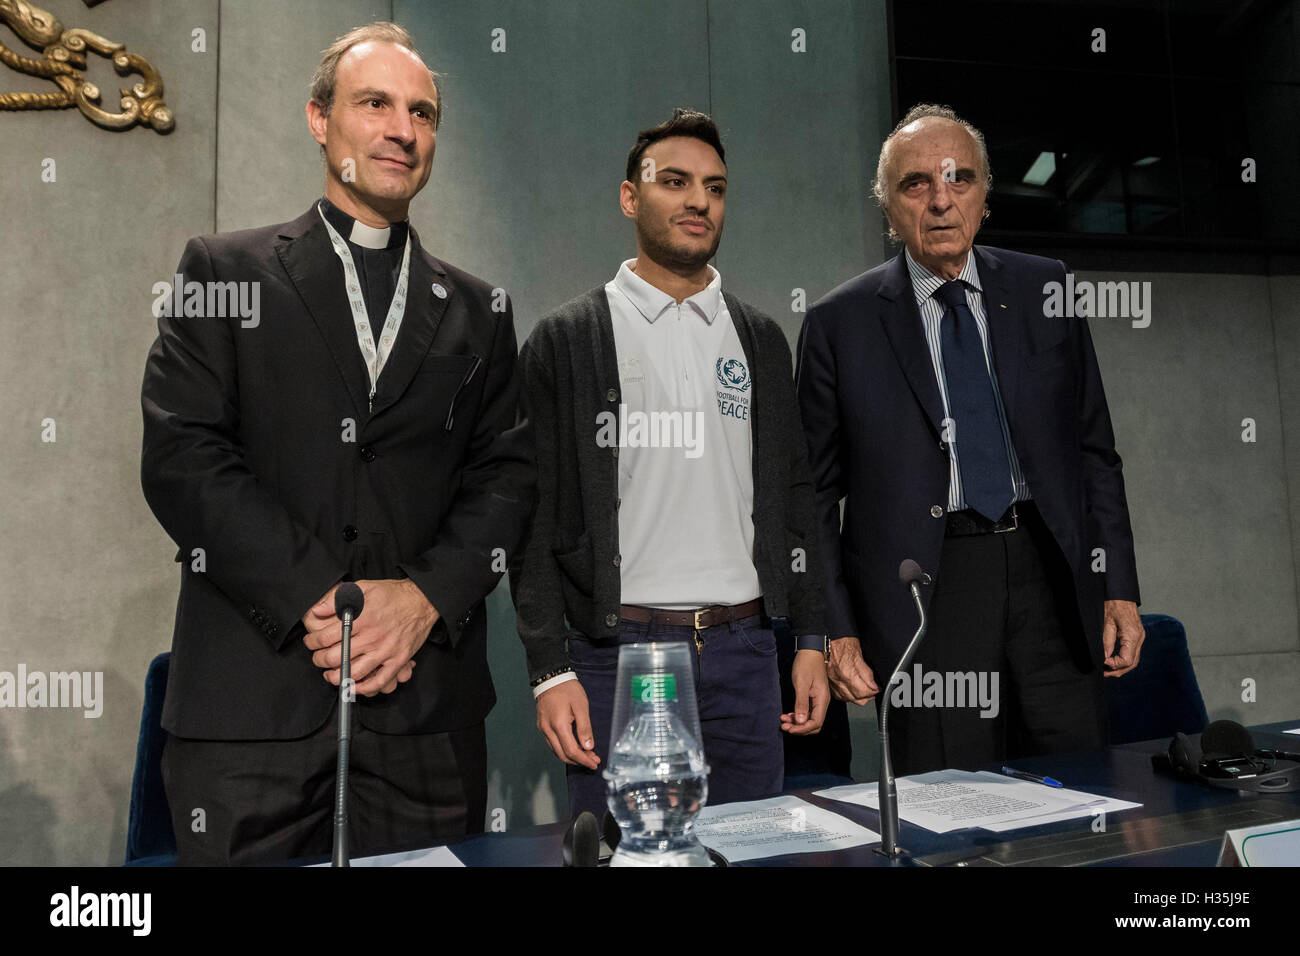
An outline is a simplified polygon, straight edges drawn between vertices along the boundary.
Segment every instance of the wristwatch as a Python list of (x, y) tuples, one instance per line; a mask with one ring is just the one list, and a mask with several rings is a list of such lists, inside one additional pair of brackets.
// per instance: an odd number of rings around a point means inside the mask
[(825, 662), (829, 663), (829, 638), (825, 635), (805, 635), (800, 637), (796, 641), (796, 650), (816, 650), (821, 651)]

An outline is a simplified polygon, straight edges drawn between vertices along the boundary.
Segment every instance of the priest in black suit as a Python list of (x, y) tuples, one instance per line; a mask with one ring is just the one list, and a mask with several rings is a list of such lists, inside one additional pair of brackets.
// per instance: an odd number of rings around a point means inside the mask
[[(400, 26), (377, 24), (351, 31), (325, 52), (314, 81), (307, 119), (327, 165), (325, 196), (291, 223), (191, 239), (178, 266), (185, 286), (164, 306), (144, 377), (142, 482), (147, 501), (180, 550), (181, 582), (164, 713), (164, 776), (182, 864), (266, 862), (329, 853), (342, 625), (333, 612), (333, 590), (342, 580), (360, 583), (366, 604), (352, 631), (351, 671), (358, 703), (352, 745), (350, 843), (356, 853), (429, 844), (482, 829), (486, 806), (485, 717), (495, 700), (487, 665), (484, 603), (518, 544), (533, 503), (534, 479), (526, 431), (517, 421), (516, 341), (509, 299), (498, 289), (428, 254), (406, 220), (409, 202), (429, 178), (441, 105), (436, 80)], [(235, 300), (254, 309), (216, 308)]]

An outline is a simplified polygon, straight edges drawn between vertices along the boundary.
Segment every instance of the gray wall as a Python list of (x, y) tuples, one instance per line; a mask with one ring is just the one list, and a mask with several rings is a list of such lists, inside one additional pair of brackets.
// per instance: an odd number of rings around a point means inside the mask
[[(1212, 719), (1225, 718), (1253, 724), (1300, 717), (1300, 642), (1298, 638), (1294, 515), (1290, 499), (1300, 497), (1300, 472), (1295, 458), (1300, 442), (1300, 370), (1297, 353), (1300, 313), (1280, 293), (1285, 286), (1295, 292), (1295, 276), (1114, 272), (1079, 272), (1079, 278), (1151, 282), (1151, 326), (1138, 330), (1126, 319), (1092, 319), (1091, 325), (1124, 468), (1135, 537), (1144, 613), (1168, 613), (1185, 623), (1196, 673)], [(1255, 420), (1256, 441), (1244, 443), (1242, 420)], [(1244, 679), (1254, 682), (1255, 702), (1242, 701)]]
[[(172, 548), (139, 494), (139, 380), (154, 331), (150, 286), (170, 277), (187, 236), (293, 218), (320, 193), (324, 176), (303, 115), (307, 81), (320, 50), (349, 27), (390, 15), (409, 28), (444, 82), (447, 109), (432, 177), (411, 217), (431, 251), (511, 292), (522, 339), (545, 311), (610, 277), (635, 244), (617, 205), (618, 184), (634, 133), (684, 104), (714, 113), (729, 151), (729, 222), (717, 262), (728, 286), (776, 316), (794, 342), (802, 316), (791, 309), (793, 289), (812, 299), (887, 254), (866, 189), (890, 115), (884, 0), (645, 0), (635, 3), (340, 0), (141, 0), (59, 9), (67, 21), (124, 42), (160, 67), (178, 123), (174, 133), (100, 131), (75, 112), (0, 115), (1, 317), (9, 345), (0, 354), (6, 547), (0, 597), (22, 620), (0, 644), (0, 671), (103, 671), (106, 702), (98, 720), (65, 710), (0, 710), (0, 863), (117, 863), (122, 852), (143, 678), (149, 659), (169, 646), (177, 582)], [(1211, 712), (1254, 722), (1300, 715), (1295, 545), (1300, 538), (1300, 282), (1292, 276), (1166, 274), (1149, 274), (1157, 305), (1151, 329), (1097, 321), (1094, 329), (1128, 477), (1146, 608), (1184, 618)], [(490, 598), (491, 656), (500, 702), (489, 719), (490, 808), (504, 808), (508, 827), (550, 820), (564, 803), (563, 774), (538, 737), (508, 599), (503, 587)], [(872, 773), (870, 718), (860, 711), (860, 774)], [(103, 60), (91, 69), (112, 102), (119, 81)], [(1258, 442), (1240, 442), (1241, 418), (1258, 421)], [(1240, 702), (1244, 677), (1258, 680), (1258, 703)], [(490, 30), (506, 29), (507, 53), (490, 52)], [(56, 159), (58, 182), (41, 183), (41, 160)], [(195, 27), (207, 30), (208, 52), (190, 52)], [(808, 53), (790, 52), (794, 28), (806, 30)], [(40, 440), (44, 418), (56, 419), (57, 441)], [(5, 88), (41, 89), (19, 77)]]
[[(168, 646), (178, 580), (168, 544), (142, 498), (138, 476), (140, 439), (139, 389), (145, 355), (157, 331), (150, 312), (152, 284), (170, 273), (188, 236), (213, 227), (217, 0), (171, 0), (163, 3), (110, 3), (89, 11), (81, 4), (59, 4), (65, 27), (89, 28), (141, 53), (161, 71), (178, 126), (169, 137), (142, 128), (117, 134), (96, 128), (76, 111), (0, 113), (0, 263), (0, 320), (3, 326), (0, 482), (6, 536), (0, 596), (13, 621), (0, 641), (0, 671), (103, 671), (105, 700), (102, 717), (90, 720), (73, 710), (0, 709), (0, 863), (120, 863), (144, 673), (151, 656)], [(120, 83), (109, 61), (92, 56), (90, 73), (114, 108)], [(2, 70), (4, 89), (41, 91), (41, 82)], [(193, 28), (207, 29), (209, 53), (191, 53)], [(45, 158), (55, 160), (56, 182), (41, 181)], [(43, 442), (41, 422), (55, 419), (55, 442)], [(5, 44), (31, 53), (5, 29)]]

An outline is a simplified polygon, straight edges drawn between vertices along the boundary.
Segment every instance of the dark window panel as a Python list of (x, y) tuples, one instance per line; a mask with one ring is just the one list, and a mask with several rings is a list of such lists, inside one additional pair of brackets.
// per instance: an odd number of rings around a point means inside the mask
[(1178, 0), (1170, 4), (1168, 16), (1173, 73), (1184, 76), (1215, 76), (1235, 81), (1300, 82), (1300, 52), (1298, 48), (1297, 7), (1295, 3), (1271, 1), (1244, 4), (1238, 0)]
[(1251, 143), (1263, 130), (1251, 130), (1252, 119), (1246, 103), (1258, 90), (1219, 80), (1178, 79), (1174, 82), (1180, 143), (1179, 168), (1183, 187), (1187, 234), (1193, 236), (1221, 236), (1247, 238), (1260, 235), (1262, 226), (1259, 214), (1260, 187), (1242, 182), (1242, 160), (1256, 153)]
[[(1099, 72), (1168, 70), (1164, 0), (1132, 0), (1105, 2), (1050, 2), (1035, 0), (1016, 2), (954, 2), (950, 0), (904, 2), (893, 3), (896, 57), (956, 60), (993, 64), (1070, 68)], [(1092, 53), (1092, 32), (1096, 27), (1106, 30), (1106, 53)]]
[[(944, 102), (985, 131), (994, 179), (989, 228), (1000, 235), (1130, 237), (1134, 242), (1239, 249), (1243, 242), (1278, 251), (1300, 249), (1300, 178), (1293, 173), (1300, 150), (1300, 64), (1298, 60), (1300, 1), (1173, 0), (1133, 4), (1055, 3), (894, 4), (895, 94), (900, 114), (916, 102)], [(1106, 66), (1086, 66), (1069, 44), (1083, 24), (1105, 25), (1111, 58)], [(1242, 160), (1249, 157), (1257, 164), (1255, 183), (1242, 182)], [(1118, 32), (1105, 21), (1113, 16)]]

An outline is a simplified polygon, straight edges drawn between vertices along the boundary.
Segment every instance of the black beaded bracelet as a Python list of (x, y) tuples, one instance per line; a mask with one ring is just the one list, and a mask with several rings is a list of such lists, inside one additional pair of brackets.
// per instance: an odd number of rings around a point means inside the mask
[(534, 688), (549, 680), (567, 673), (572, 673), (573, 669), (570, 665), (547, 673), (531, 681), (529, 686)]

